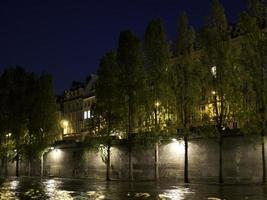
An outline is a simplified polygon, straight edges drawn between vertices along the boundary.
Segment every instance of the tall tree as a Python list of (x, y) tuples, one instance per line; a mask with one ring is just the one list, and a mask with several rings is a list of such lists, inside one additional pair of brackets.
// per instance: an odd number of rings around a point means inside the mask
[(5, 70), (2, 75), (2, 83), (5, 88), (1, 88), (3, 93), (5, 93), (5, 100), (4, 105), (6, 106), (5, 113), (5, 123), (6, 121), (5, 129), (7, 133), (11, 133), (10, 137), (14, 142), (15, 147), (14, 152), (15, 152), (16, 168), (16, 176), (19, 176), (19, 161), (21, 157), (22, 149), (24, 143), (24, 139), (27, 134), (27, 109), (28, 107), (26, 94), (28, 82), (28, 76), (24, 69), (20, 67), (10, 68)]
[[(239, 27), (242, 39), (242, 44), (243, 48), (240, 55), (241, 64), (246, 73), (245, 80), (244, 80), (247, 84), (247, 91), (246, 92), (250, 94), (248, 103), (246, 115), (245, 114), (247, 120), (244, 127), (247, 131), (255, 133), (255, 132), (259, 134), (261, 138), (262, 156), (262, 181), (265, 185), (266, 179), (266, 170), (265, 151), (265, 147), (264, 136), (266, 135), (267, 115), (267, 95), (267, 51), (267, 38), (262, 27), (260, 22), (263, 16), (256, 15), (257, 12), (253, 9), (248, 12), (254, 14), (252, 15), (245, 12), (241, 14), (239, 22)], [(262, 10), (262, 7), (257, 7), (258, 10)], [(261, 1), (257, 1), (258, 3)]]
[(101, 59), (98, 71), (98, 82), (96, 90), (96, 106), (99, 113), (106, 123), (103, 124), (104, 128), (105, 134), (108, 138), (107, 158), (106, 162), (107, 168), (106, 179), (110, 181), (110, 145), (111, 147), (110, 135), (118, 132), (118, 128), (121, 120), (120, 111), (119, 96), (120, 98), (119, 90), (117, 89), (119, 76), (118, 75), (118, 71), (117, 56), (115, 52), (109, 52), (104, 55)]
[(132, 154), (131, 135), (136, 132), (137, 115), (139, 107), (138, 106), (138, 101), (140, 98), (142, 89), (143, 81), (143, 74), (142, 56), (140, 40), (130, 31), (128, 30), (120, 33), (118, 48), (117, 52), (118, 54), (119, 76), (120, 77), (119, 82), (119, 88), (118, 88), (121, 93), (121, 102), (126, 111), (125, 115), (127, 120), (125, 124), (126, 124), (126, 130), (128, 138), (129, 143), (128, 147), (129, 153), (129, 180), (133, 180), (133, 175), (131, 155)]
[(39, 77), (32, 77), (30, 84), (28, 87), (28, 93), (26, 94), (28, 97), (28, 122), (27, 126), (28, 132), (25, 143), (24, 148), (25, 155), (28, 161), (28, 175), (31, 175), (31, 167), (33, 159), (39, 159), (40, 156), (45, 149), (54, 142), (58, 135), (59, 131), (59, 120), (56, 112), (57, 112), (56, 98), (55, 98), (53, 90), (52, 76), (47, 74), (43, 74)]
[(206, 78), (208, 86), (208, 90), (210, 98), (210, 102), (214, 111), (212, 114), (212, 117), (216, 125), (216, 130), (219, 146), (219, 183), (223, 183), (222, 165), (223, 163), (222, 155), (223, 133), (227, 125), (228, 121), (231, 117), (232, 112), (235, 112), (234, 107), (230, 106), (233, 103), (230, 101), (235, 101), (236, 99), (231, 97), (235, 94), (236, 85), (235, 80), (235, 69), (234, 64), (232, 58), (230, 42), (230, 33), (226, 17), (224, 11), (223, 7), (218, 0), (214, 0), (212, 4), (211, 15), (209, 19), (208, 23), (203, 29), (201, 34), (202, 40), (201, 38), (204, 57), (203, 58), (203, 64), (205, 65), (208, 76)]
[(173, 65), (171, 73), (172, 75), (171, 82), (173, 93), (174, 98), (175, 96), (175, 102), (174, 104), (176, 116), (176, 128), (182, 130), (182, 134), (184, 138), (185, 149), (184, 170), (184, 182), (189, 184), (188, 169), (188, 139), (190, 128), (194, 122), (193, 118), (195, 110), (197, 107), (196, 101), (199, 94), (199, 85), (197, 82), (199, 78), (197, 77), (196, 60), (194, 54), (194, 48), (195, 34), (193, 28), (189, 26), (188, 21), (186, 14), (182, 14), (180, 17), (178, 31), (178, 37), (176, 47), (176, 53), (177, 59)]
[[(154, 113), (152, 120), (154, 116), (154, 122), (151, 123), (150, 127), (154, 133), (158, 134), (158, 133), (162, 127), (160, 127), (160, 121), (163, 125), (164, 121), (164, 113), (160, 113), (160, 109), (163, 112), (167, 110), (168, 106), (168, 96), (167, 72), (169, 67), (170, 57), (169, 45), (167, 40), (166, 35), (163, 24), (161, 19), (156, 19), (151, 21), (148, 25), (145, 33), (144, 42), (144, 61), (145, 67), (147, 74), (148, 96), (149, 97), (146, 102), (148, 108), (147, 112)], [(159, 177), (158, 166), (158, 142), (155, 145), (155, 177), (156, 181)], [(159, 120), (161, 116), (161, 121)]]
[(263, 28), (267, 26), (266, 11), (267, 13), (266, 6), (266, 1), (262, 0), (248, 0), (248, 13), (251, 17), (255, 17), (256, 21), (257, 21), (257, 25), (261, 28)]
[(151, 88), (149, 92), (150, 100), (149, 104), (151, 110), (154, 115), (154, 120), (153, 124), (155, 129), (159, 124), (159, 119), (157, 105), (159, 104), (164, 107), (167, 107), (168, 101), (166, 93), (168, 88), (167, 87), (167, 73), (170, 63), (170, 55), (169, 44), (166, 37), (166, 33), (161, 19), (156, 19), (151, 21), (148, 25), (145, 33), (144, 42), (144, 60), (145, 68), (147, 73), (148, 85)]

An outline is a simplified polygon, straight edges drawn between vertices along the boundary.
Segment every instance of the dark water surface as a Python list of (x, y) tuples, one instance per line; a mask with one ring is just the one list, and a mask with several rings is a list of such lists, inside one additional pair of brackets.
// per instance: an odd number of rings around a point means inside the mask
[(49, 199), (58, 200), (81, 199), (92, 199), (99, 200), (103, 199), (114, 200), (141, 199), (172, 200), (251, 200), (263, 200), (267, 199), (267, 187), (259, 185), (227, 185), (223, 186), (213, 185), (201, 185), (197, 184), (187, 185), (183, 185), (175, 183), (165, 182), (156, 183), (154, 182), (137, 182), (133, 183), (125, 182), (115, 182), (95, 181), (72, 179), (46, 179), (21, 177), (22, 178), (16, 178), (0, 179), (0, 199), (6, 200), (11, 199)]

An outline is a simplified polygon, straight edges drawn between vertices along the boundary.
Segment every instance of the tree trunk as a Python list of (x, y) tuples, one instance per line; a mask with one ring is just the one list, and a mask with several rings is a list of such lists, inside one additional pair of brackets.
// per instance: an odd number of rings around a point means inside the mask
[(261, 138), (262, 154), (262, 183), (265, 184), (266, 182), (266, 168), (265, 153), (265, 146), (264, 135), (263, 130), (261, 134)]
[(31, 158), (28, 162), (28, 176), (31, 176)]
[(106, 168), (107, 166), (106, 171), (106, 180), (109, 181), (110, 181), (110, 142), (108, 142), (107, 157), (107, 164)]
[(42, 179), (43, 175), (44, 167), (44, 163), (43, 159), (44, 157), (44, 153), (42, 153), (41, 157), (41, 161), (40, 172), (40, 176)]
[(219, 133), (219, 183), (222, 184), (223, 182), (223, 178), (222, 167), (223, 163), (222, 158), (222, 147), (223, 143), (221, 130)]
[(130, 143), (128, 149), (128, 153), (129, 159), (128, 157), (129, 161), (129, 181), (133, 181), (133, 172), (132, 157), (132, 148)]
[(19, 154), (17, 149), (16, 162), (16, 177), (19, 177)]
[(4, 159), (4, 170), (5, 168), (4, 174), (6, 178), (8, 175), (8, 157), (6, 152)]
[(188, 170), (188, 137), (186, 136), (184, 136), (185, 151), (184, 164), (184, 183), (189, 183)]
[(155, 164), (154, 162), (155, 168), (155, 180), (158, 181), (159, 179), (159, 175), (158, 160), (159, 160), (158, 153), (158, 144), (156, 141), (155, 146)]

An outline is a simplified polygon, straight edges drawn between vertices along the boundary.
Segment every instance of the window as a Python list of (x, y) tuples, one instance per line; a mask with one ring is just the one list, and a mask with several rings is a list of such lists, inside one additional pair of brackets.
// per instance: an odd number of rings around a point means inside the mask
[(91, 111), (89, 110), (85, 111), (84, 112), (84, 119), (90, 119), (91, 117)]
[(90, 118), (91, 118), (91, 113), (89, 109), (87, 112), (87, 117)]
[(216, 79), (216, 66), (213, 66), (211, 69), (212, 76), (213, 75)]

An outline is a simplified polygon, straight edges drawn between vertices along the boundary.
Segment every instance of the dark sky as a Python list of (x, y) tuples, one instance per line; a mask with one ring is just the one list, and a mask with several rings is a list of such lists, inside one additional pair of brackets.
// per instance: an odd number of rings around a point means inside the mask
[[(147, 23), (152, 19), (159, 16), (163, 18), (169, 39), (175, 39), (177, 22), (178, 16), (182, 11), (186, 11), (189, 17), (190, 23), (196, 27), (200, 27), (203, 21), (203, 18), (209, 14), (211, 0), (0, 0), (0, 72), (8, 66), (19, 65), (30, 71), (39, 73), (43, 71), (51, 73), (54, 77), (55, 91), (58, 94), (69, 87), (73, 80), (79, 80), (83, 81), (88, 74), (96, 72), (100, 57), (106, 52), (112, 49), (116, 49), (119, 31), (131, 28), (139, 37), (143, 37)], [(235, 21), (239, 12), (245, 9), (246, 5), (246, 0), (220, 0), (225, 8), (229, 21)]]

